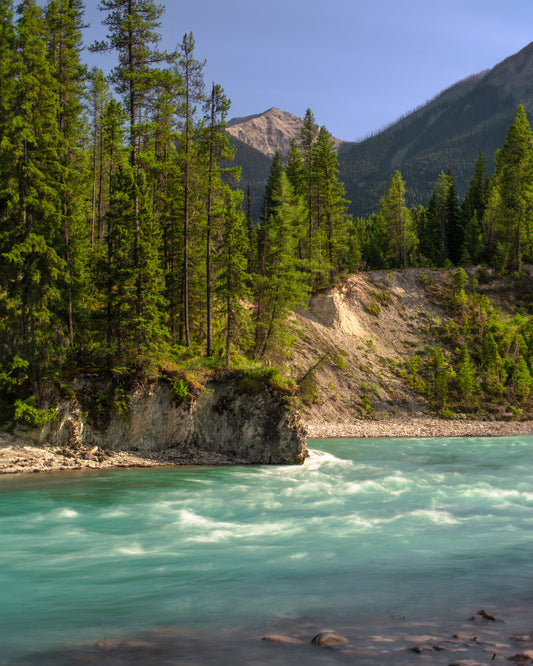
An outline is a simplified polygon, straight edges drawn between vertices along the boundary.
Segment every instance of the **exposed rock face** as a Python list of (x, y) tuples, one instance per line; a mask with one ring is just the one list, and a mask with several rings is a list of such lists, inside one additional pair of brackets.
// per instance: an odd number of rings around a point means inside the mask
[[(278, 150), (283, 157), (289, 152), (292, 138), (297, 137), (303, 122), (301, 118), (273, 107), (263, 113), (249, 116), (231, 119), (227, 124), (227, 132), (236, 138), (272, 158)], [(343, 141), (334, 139), (337, 148)]]
[(100, 378), (83, 378), (74, 385), (75, 397), (58, 406), (60, 417), (41, 436), (48, 443), (61, 446), (98, 446), (105, 449), (118, 450), (159, 451), (171, 448), (198, 449), (222, 454), (237, 461), (258, 464), (291, 464), (302, 463), (307, 455), (303, 428), (298, 418), (290, 409), (282, 392), (266, 386), (252, 396), (244, 392), (238, 378), (233, 376), (220, 380), (210, 380), (206, 389), (190, 400), (180, 403), (173, 397), (171, 384), (165, 381), (137, 383), (130, 388), (121, 410), (114, 404), (108, 405), (105, 417), (98, 419), (98, 412), (104, 412), (103, 397), (109, 389)]

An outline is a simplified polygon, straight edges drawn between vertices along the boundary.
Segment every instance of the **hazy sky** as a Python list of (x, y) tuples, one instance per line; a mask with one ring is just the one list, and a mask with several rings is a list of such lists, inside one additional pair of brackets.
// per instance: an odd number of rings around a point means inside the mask
[[(196, 42), (196, 57), (208, 60), (204, 71), (207, 85), (219, 82), (232, 101), (230, 117), (261, 113), (273, 105), (301, 117), (310, 107), (318, 122), (339, 138), (353, 141), (381, 128), (434, 96), (448, 86), (469, 75), (491, 67), (533, 41), (533, 0), (365, 0), (166, 0), (161, 30), (163, 47), (171, 51), (187, 32), (193, 31)], [(86, 35), (86, 43), (105, 36), (97, 0), (86, 0), (86, 18), (92, 24)], [(111, 66), (111, 59), (86, 53), (86, 61), (104, 68)]]

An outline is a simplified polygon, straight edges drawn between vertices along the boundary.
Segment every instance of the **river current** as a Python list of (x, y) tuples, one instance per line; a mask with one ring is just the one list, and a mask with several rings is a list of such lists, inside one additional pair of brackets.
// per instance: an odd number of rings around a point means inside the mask
[[(507, 618), (517, 632), (533, 632), (533, 438), (310, 440), (311, 456), (302, 467), (193, 467), (0, 477), (0, 664), (246, 664), (381, 663), (378, 655), (391, 664), (417, 663), (409, 647), (429, 634), (432, 642), (468, 629), (467, 618), (483, 607), (489, 613)], [(314, 634), (326, 629), (342, 632), (356, 649), (327, 650), (308, 646)], [(282, 645), (260, 640), (266, 634), (282, 634), (302, 644)], [(450, 663), (437, 651), (423, 663)]]

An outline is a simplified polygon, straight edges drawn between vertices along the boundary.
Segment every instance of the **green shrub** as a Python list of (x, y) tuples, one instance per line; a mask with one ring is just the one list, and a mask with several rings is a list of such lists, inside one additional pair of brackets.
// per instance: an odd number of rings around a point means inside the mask
[(456, 415), (451, 409), (447, 407), (443, 407), (440, 411), (438, 416), (442, 419), (451, 420), (455, 419)]
[(185, 378), (180, 378), (172, 383), (171, 393), (172, 399), (178, 405), (184, 402), (190, 402), (191, 396), (189, 383)]
[(55, 408), (50, 408), (47, 410), (40, 409), (36, 407), (36, 401), (34, 395), (24, 400), (17, 400), (14, 405), (15, 410), (14, 417), (15, 422), (30, 428), (39, 428), (51, 421), (55, 418), (56, 414)]

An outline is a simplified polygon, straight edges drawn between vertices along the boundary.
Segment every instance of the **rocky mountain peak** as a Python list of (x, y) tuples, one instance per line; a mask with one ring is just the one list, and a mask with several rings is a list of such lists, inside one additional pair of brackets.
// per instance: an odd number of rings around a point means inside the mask
[[(292, 138), (297, 136), (303, 123), (303, 119), (274, 107), (272, 107), (263, 113), (231, 119), (227, 124), (227, 131), (237, 139), (251, 146), (271, 158), (279, 151), (282, 156), (287, 155)], [(342, 141), (335, 139), (337, 147)]]

